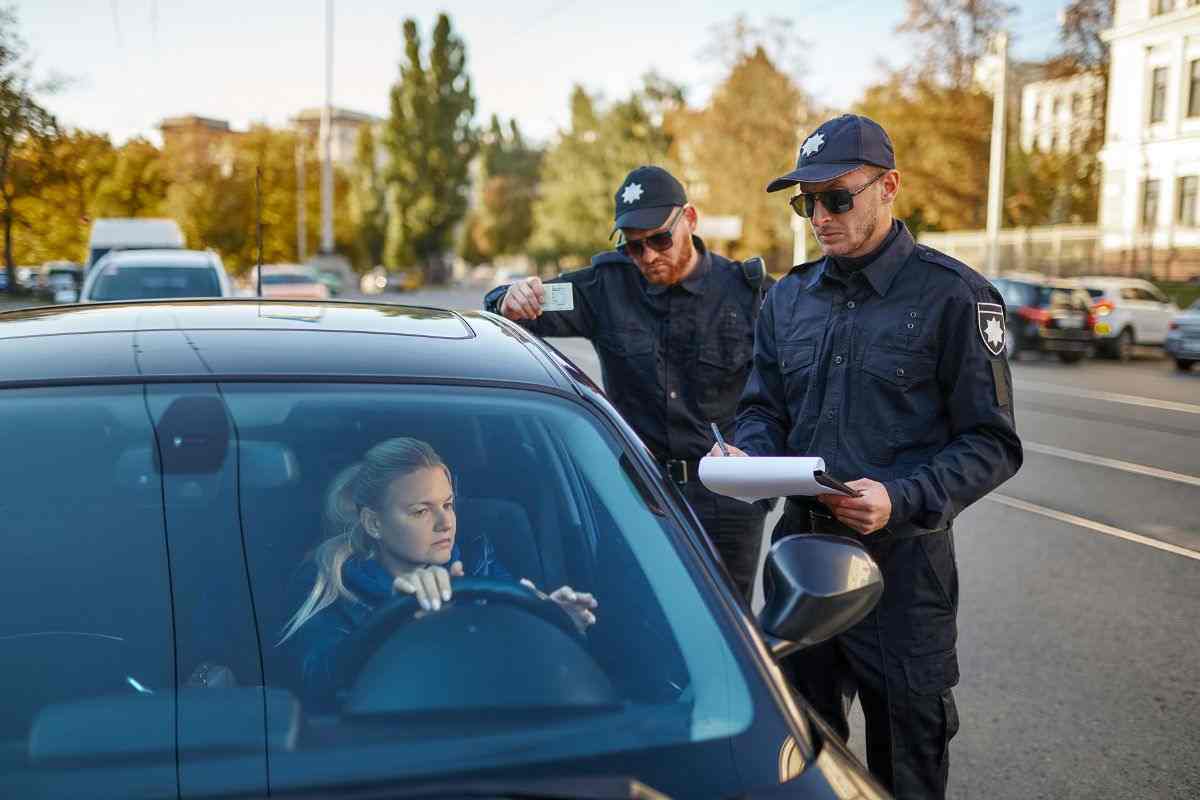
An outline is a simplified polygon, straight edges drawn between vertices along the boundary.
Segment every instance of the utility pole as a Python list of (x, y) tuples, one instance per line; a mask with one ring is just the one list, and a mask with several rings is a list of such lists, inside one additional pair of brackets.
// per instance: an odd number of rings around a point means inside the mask
[(326, 255), (334, 253), (333, 223), (332, 219), (333, 205), (332, 126), (333, 43), (334, 13), (332, 0), (326, 0), (326, 60), (325, 103), (322, 110), (320, 129), (320, 140), (322, 152), (321, 197), (322, 226), (321, 253)]
[(1006, 135), (1006, 115), (1008, 51), (1008, 34), (1002, 30), (993, 38), (993, 51), (997, 61), (997, 74), (995, 80), (988, 191), (987, 220), (987, 275), (994, 276), (998, 273), (999, 259), (999, 234), (1002, 216), (1004, 184)]
[(306, 213), (307, 197), (304, 135), (297, 135), (295, 151), (295, 161), (297, 192), (297, 263), (304, 263), (307, 259), (307, 230)]

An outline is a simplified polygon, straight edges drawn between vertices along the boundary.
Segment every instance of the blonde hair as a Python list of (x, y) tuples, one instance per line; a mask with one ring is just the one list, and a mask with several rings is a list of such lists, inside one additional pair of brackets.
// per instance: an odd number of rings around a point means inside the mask
[(378, 443), (365, 454), (363, 460), (340, 471), (333, 480), (325, 498), (324, 521), (328, 538), (316, 547), (311, 557), (317, 567), (317, 578), (309, 595), (286, 624), (277, 646), (281, 645), (311, 618), (340, 598), (358, 600), (343, 584), (342, 567), (350, 558), (371, 559), (376, 553), (377, 542), (366, 531), (361, 523), (360, 511), (363, 507), (380, 510), (385, 502), (388, 488), (394, 480), (421, 469), (441, 467), (451, 479), (450, 470), (429, 444), (413, 438), (397, 437)]

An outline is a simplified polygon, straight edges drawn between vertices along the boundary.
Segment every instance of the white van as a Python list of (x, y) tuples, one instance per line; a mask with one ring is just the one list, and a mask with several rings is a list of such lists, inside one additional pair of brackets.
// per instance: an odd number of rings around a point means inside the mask
[(90, 270), (99, 259), (112, 250), (181, 249), (185, 246), (183, 234), (177, 223), (173, 219), (150, 218), (103, 218), (94, 220), (91, 230), (88, 259), (85, 266), (85, 273)]

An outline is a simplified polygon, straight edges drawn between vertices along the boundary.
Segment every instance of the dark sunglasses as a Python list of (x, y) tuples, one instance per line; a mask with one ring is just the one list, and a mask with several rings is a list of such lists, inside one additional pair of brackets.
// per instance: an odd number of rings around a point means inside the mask
[(887, 171), (878, 174), (872, 179), (855, 190), (840, 188), (819, 192), (798, 194), (791, 198), (789, 202), (795, 213), (804, 218), (811, 218), (815, 210), (815, 205), (818, 200), (831, 214), (843, 214), (853, 209), (853, 197), (863, 191), (882, 177)]
[(624, 239), (622, 233), (622, 239), (615, 248), (624, 256), (635, 258), (640, 258), (644, 253), (644, 248), (648, 247), (657, 252), (665, 252), (671, 248), (673, 241), (673, 229), (684, 212), (684, 207), (680, 207), (667, 229), (636, 240), (628, 241)]

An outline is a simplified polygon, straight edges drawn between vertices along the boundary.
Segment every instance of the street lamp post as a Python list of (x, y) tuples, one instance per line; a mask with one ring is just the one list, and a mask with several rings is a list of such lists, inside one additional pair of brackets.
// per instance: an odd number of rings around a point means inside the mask
[(326, 54), (325, 101), (322, 111), (320, 127), (320, 138), (322, 157), (321, 190), (321, 208), (322, 220), (321, 253), (325, 255), (334, 253), (334, 242), (332, 212), (333, 206), (332, 125), (333, 41), (334, 17), (333, 0), (326, 0)]
[(999, 32), (993, 41), (994, 54), (997, 60), (997, 75), (995, 80), (989, 175), (986, 230), (988, 246), (986, 271), (989, 276), (996, 276), (999, 265), (999, 234), (1003, 204), (1006, 136), (1006, 119), (1008, 40), (1007, 32)]

